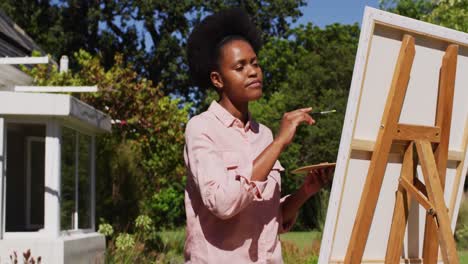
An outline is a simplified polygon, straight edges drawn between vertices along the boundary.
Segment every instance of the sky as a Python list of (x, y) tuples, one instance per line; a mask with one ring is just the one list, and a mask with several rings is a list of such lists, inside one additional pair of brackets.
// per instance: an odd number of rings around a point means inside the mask
[[(379, 0), (306, 0), (306, 6), (301, 7), (302, 15), (296, 22), (292, 24), (292, 28), (302, 24), (306, 24), (310, 22), (320, 27), (335, 23), (348, 24), (352, 24), (357, 23), (361, 25), (365, 5), (376, 8), (379, 8)], [(146, 32), (144, 37), (147, 51), (150, 51), (152, 44), (151, 38), (148, 32)], [(140, 32), (143, 23), (137, 24), (137, 28)]]
[(294, 26), (301, 24), (306, 24), (310, 22), (321, 27), (334, 23), (349, 24), (353, 24), (356, 22), (360, 25), (363, 17), (364, 9), (366, 5), (371, 7), (378, 8), (379, 4), (379, 0), (308, 0), (307, 5), (301, 8), (303, 16), (296, 21), (293, 25)]

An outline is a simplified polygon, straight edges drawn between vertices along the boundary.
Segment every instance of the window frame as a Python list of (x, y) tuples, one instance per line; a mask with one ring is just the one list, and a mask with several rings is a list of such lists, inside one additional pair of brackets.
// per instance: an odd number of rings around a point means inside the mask
[[(33, 224), (31, 222), (31, 175), (31, 144), (34, 142), (40, 142), (44, 143), (44, 151), (45, 149), (45, 137), (31, 136), (27, 136), (25, 145), (26, 151), (25, 150), (26, 156), (26, 182), (25, 180), (26, 188), (26, 195), (25, 218), (25, 224), (27, 228), (39, 228), (41, 225)], [(44, 152), (44, 168), (45, 166), (45, 150)], [(45, 180), (45, 170), (44, 172), (44, 182)], [(44, 197), (45, 195), (45, 189), (44, 191)], [(44, 215), (45, 213), (45, 207), (44, 209)]]
[[(44, 139), (45, 143), (45, 152), (47, 152), (47, 144), (48, 130), (47, 128), (48, 124), (47, 120), (27, 118), (28, 117), (15, 117), (17, 118), (0, 117), (3, 121), (3, 125), (0, 133), (4, 134), (0, 136), (3, 136), (3, 156), (4, 156), (2, 169), (3, 171), (1, 175), (3, 179), (0, 179), (1, 184), (1, 188), (0, 193), (2, 196), (0, 203), (0, 215), (1, 219), (0, 232), (0, 239), (34, 238), (44, 237), (46, 235), (43, 231), (45, 227), (45, 218), (44, 221), (44, 228), (37, 231), (13, 232), (9, 231), (8, 233), (6, 230), (6, 207), (7, 199), (6, 201), (7, 176), (8, 172), (7, 172), (6, 168), (8, 161), (7, 149), (8, 145), (8, 135), (7, 130), (9, 124), (41, 125), (43, 125), (46, 131)], [(44, 173), (46, 182), (47, 175), (46, 177), (47, 170), (46, 157), (45, 159), (45, 169)], [(44, 204), (44, 219), (46, 214), (46, 204)], [(45, 190), (44, 193), (45, 196)]]
[[(74, 159), (76, 166), (74, 166), (74, 208), (72, 224), (72, 229), (62, 229), (60, 224), (59, 229), (62, 234), (79, 234), (83, 233), (94, 232), (95, 228), (95, 181), (95, 136), (82, 130), (79, 130), (71, 126), (64, 124), (60, 124), (61, 128), (60, 137), (60, 142), (63, 142), (63, 130), (64, 128), (72, 130), (74, 133), (75, 146), (74, 153)], [(80, 135), (87, 136), (90, 138), (89, 154), (90, 158), (88, 166), (90, 166), (89, 177), (90, 199), (89, 209), (90, 219), (89, 218), (90, 228), (79, 228), (79, 216), (78, 212), (79, 208), (79, 141)], [(59, 217), (61, 218), (62, 209), (60, 206), (60, 210)], [(60, 163), (61, 161), (61, 157), (63, 154), (61, 147)], [(60, 178), (62, 178), (62, 169), (60, 172)], [(63, 185), (61, 181), (61, 190)]]
[[(96, 232), (95, 209), (95, 179), (96, 135), (79, 126), (75, 126), (71, 124), (66, 120), (50, 117), (42, 117), (20, 116), (11, 117), (7, 116), (0, 116), (0, 193), (1, 197), (0, 202), (0, 240), (5, 239), (41, 238), (55, 236), (63, 236), (92, 233)], [(45, 140), (45, 168), (44, 215), (44, 228), (37, 231), (19, 232), (6, 232), (6, 182), (7, 173), (6, 166), (8, 159), (6, 151), (8, 139), (6, 131), (9, 123), (18, 124), (31, 124), (44, 125), (46, 129)], [(60, 164), (49, 164), (52, 163), (61, 163), (62, 128), (65, 127), (71, 129), (81, 134), (89, 136), (91, 140), (90, 155), (90, 219), (90, 228), (77, 229), (73, 230), (62, 230), (60, 220), (61, 209), (59, 201), (61, 194), (61, 168)]]

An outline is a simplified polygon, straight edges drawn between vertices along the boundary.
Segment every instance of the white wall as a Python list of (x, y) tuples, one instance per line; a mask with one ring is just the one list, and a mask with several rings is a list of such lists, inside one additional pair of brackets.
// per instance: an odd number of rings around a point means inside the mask
[(10, 256), (15, 250), (18, 255), (18, 262), (22, 264), (22, 253), (30, 249), (32, 255), (36, 260), (39, 255), (42, 259), (42, 263), (52, 264), (71, 263), (90, 263), (95, 264), (104, 263), (105, 243), (105, 238), (103, 235), (96, 233), (92, 233), (88, 234), (79, 234), (60, 237), (55, 239), (47, 238), (15, 238), (0, 240), (0, 263), (10, 263)]
[(4, 118), (0, 117), (0, 239), (4, 238), (3, 237), (4, 228), (5, 224), (4, 209), (5, 192), (6, 189), (4, 183), (5, 185), (5, 176), (6, 178), (5, 169), (5, 152), (6, 152), (4, 143), (6, 129), (5, 128), (5, 123)]

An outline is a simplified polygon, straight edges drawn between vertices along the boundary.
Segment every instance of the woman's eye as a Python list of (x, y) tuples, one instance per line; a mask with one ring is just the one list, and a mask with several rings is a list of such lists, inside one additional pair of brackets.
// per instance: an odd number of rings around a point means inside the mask
[(242, 71), (244, 67), (243, 66), (239, 66), (234, 69), (237, 71)]

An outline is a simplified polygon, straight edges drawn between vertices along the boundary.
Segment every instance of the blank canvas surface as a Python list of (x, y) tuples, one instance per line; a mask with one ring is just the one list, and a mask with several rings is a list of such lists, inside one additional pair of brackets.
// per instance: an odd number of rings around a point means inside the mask
[[(376, 141), (388, 93), (390, 87), (402, 40), (404, 34), (410, 34), (415, 38), (416, 52), (399, 123), (430, 126), (434, 126), (437, 102), (439, 72), (446, 47), (453, 42), (459, 44), (459, 49), (449, 149), (450, 153), (457, 153), (463, 159), (449, 161), (446, 176), (445, 199), (453, 217), (452, 222), (452, 230), (455, 226), (465, 178), (467, 172), (466, 151), (467, 134), (466, 125), (468, 114), (468, 35), (450, 30), (444, 35), (445, 29), (371, 8), (366, 8), (350, 93), (337, 163), (320, 253), (320, 263), (341, 263), (345, 256), (370, 162), (371, 152), (353, 149), (352, 142), (357, 140)], [(391, 224), (396, 192), (401, 169), (402, 155), (391, 153), (389, 160), (363, 258), (363, 262), (383, 263)], [(414, 201), (409, 220), (404, 245), (403, 258), (420, 258), (422, 250), (424, 233), (425, 210)], [(418, 178), (424, 182), (421, 170), (418, 166)], [(438, 35), (425, 34), (424, 30), (437, 33)]]

